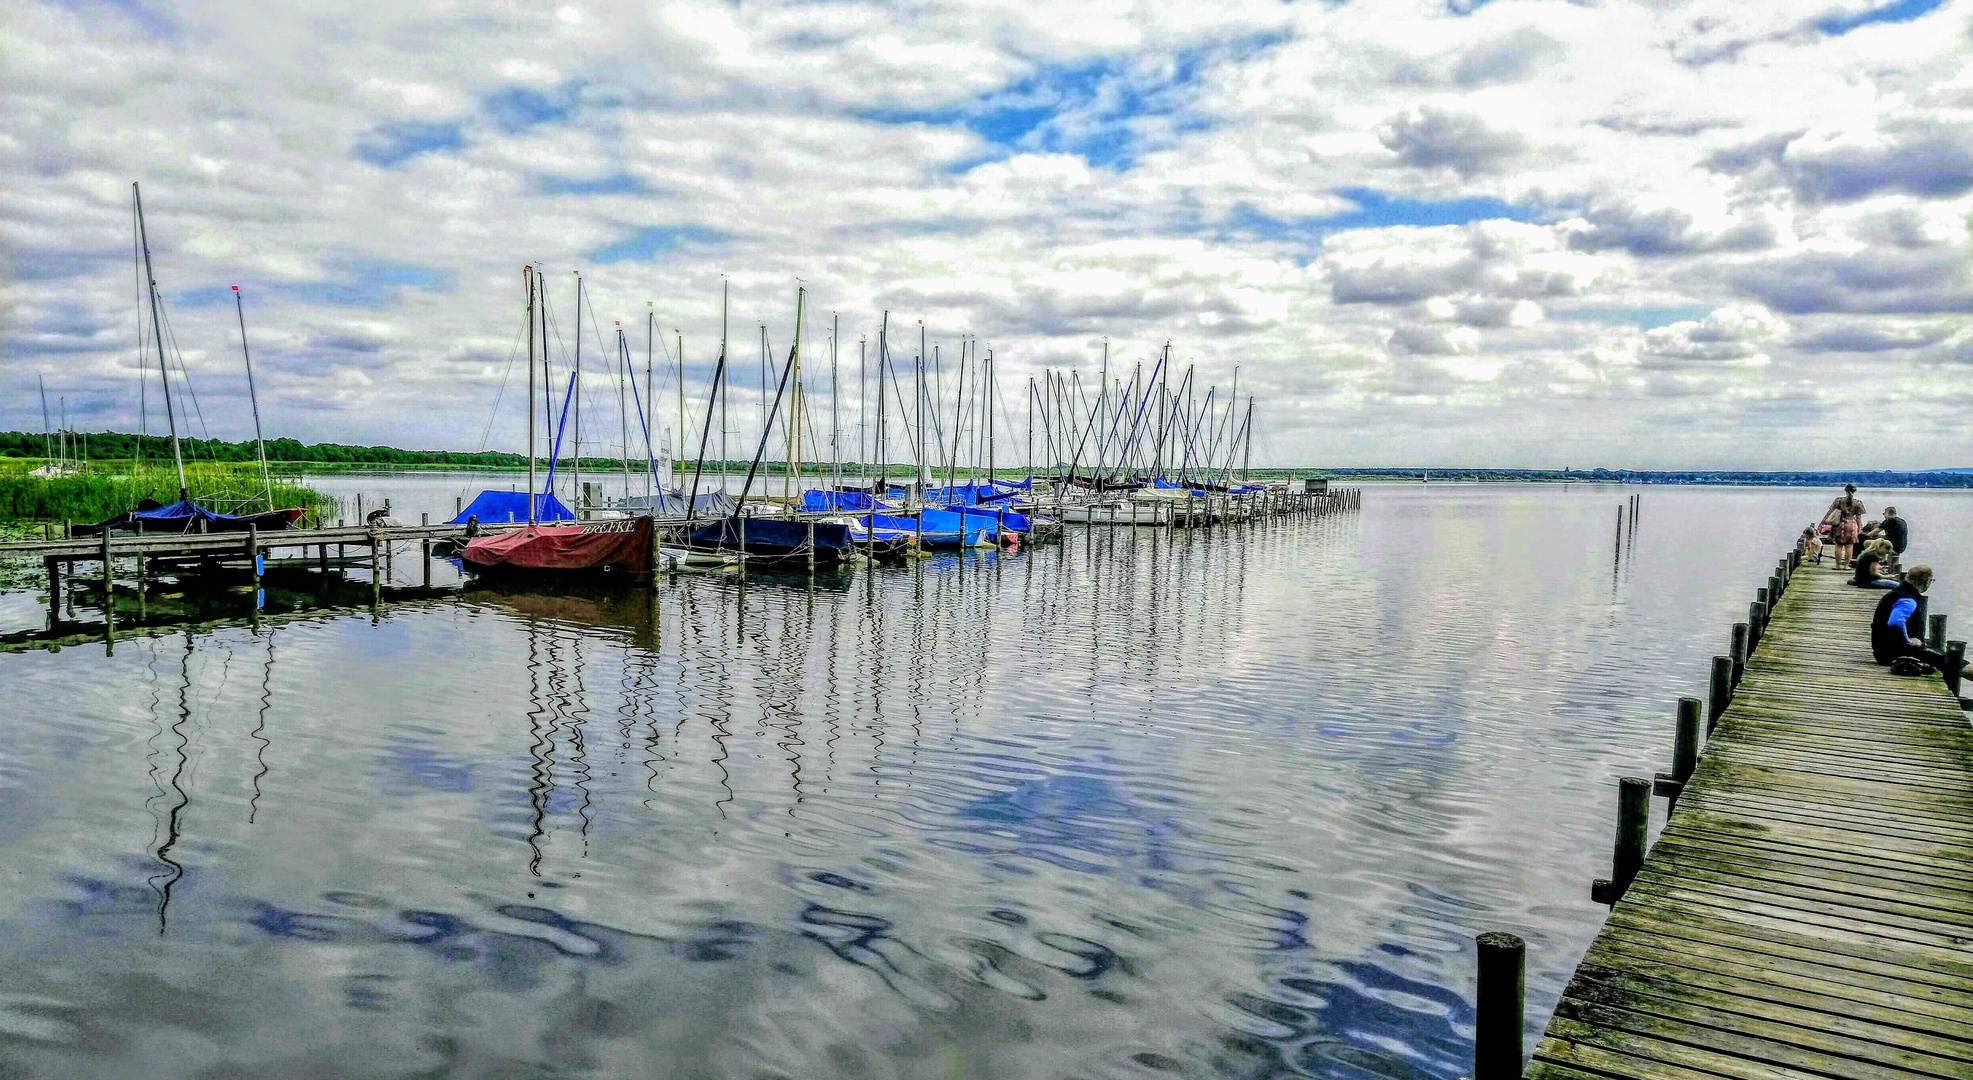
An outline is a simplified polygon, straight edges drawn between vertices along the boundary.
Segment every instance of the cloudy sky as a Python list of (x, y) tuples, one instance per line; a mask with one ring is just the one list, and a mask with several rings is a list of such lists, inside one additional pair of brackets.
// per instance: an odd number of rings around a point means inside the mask
[[(965, 337), (995, 351), (1005, 423), (1024, 424), (1027, 377), (1047, 367), (1093, 377), (1107, 337), (1115, 371), (1171, 350), (1206, 385), (1256, 396), (1255, 458), (1279, 464), (1841, 468), (1973, 466), (1973, 0), (1611, 0), (1079, 3), (220, 4), (158, 0), (22, 0), (0, 25), (0, 426), (40, 430), (37, 376), (82, 429), (136, 425), (140, 295), (133, 271), (131, 181), (140, 181), (165, 313), (212, 435), (251, 435), (230, 285), (242, 286), (270, 435), (421, 447), (521, 449), (525, 418), (514, 390), (524, 262), (546, 267), (563, 348), (572, 344), (576, 270), (604, 327), (622, 319), (641, 367), (647, 311), (684, 350), (695, 397), (718, 346), (721, 282), (730, 282), (733, 353), (753, 379), (762, 322), (777, 353), (788, 349), (798, 279), (811, 290), (804, 369), (825, 394), (829, 317), (838, 316), (848, 425), (858, 345), (888, 308), (907, 365), (922, 323), (948, 364)], [(600, 379), (591, 408), (615, 405)]]

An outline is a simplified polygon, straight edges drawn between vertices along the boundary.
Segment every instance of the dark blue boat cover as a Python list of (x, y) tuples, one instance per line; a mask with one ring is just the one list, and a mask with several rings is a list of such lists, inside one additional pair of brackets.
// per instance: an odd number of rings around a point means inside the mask
[[(482, 492), (454, 518), (449, 520), (448, 524), (465, 524), (470, 516), (483, 523), (527, 522), (528, 518), (529, 500), (528, 493), (488, 490)], [(535, 496), (536, 522), (575, 521), (575, 515), (556, 499), (552, 493), (545, 492)]]
[(74, 528), (77, 535), (100, 535), (106, 530), (133, 530), (140, 521), (148, 532), (197, 532), (202, 530), (208, 532), (245, 532), (250, 524), (265, 530), (288, 529), (302, 513), (301, 509), (280, 510), (240, 516), (216, 512), (189, 500), (182, 500), (173, 504), (137, 509), (107, 521)]
[[(770, 518), (746, 518), (744, 534), (746, 549), (750, 551), (783, 549), (798, 552), (806, 547), (811, 522)], [(691, 541), (697, 544), (712, 544), (735, 549), (740, 548), (742, 533), (738, 517), (728, 517), (691, 532)], [(847, 525), (813, 522), (816, 550), (848, 551), (852, 546)]]
[(876, 505), (870, 494), (847, 491), (825, 491), (812, 489), (803, 492), (801, 508), (804, 512), (850, 511), (868, 511)]

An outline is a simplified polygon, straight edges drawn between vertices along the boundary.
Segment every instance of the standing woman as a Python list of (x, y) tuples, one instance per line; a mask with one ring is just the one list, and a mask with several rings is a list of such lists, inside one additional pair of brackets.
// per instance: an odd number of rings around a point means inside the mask
[(1831, 527), (1829, 541), (1833, 549), (1837, 570), (1847, 569), (1860, 534), (1862, 521), (1865, 511), (1863, 504), (1855, 498), (1856, 486), (1848, 483), (1845, 487), (1843, 496), (1833, 501), (1824, 519)]

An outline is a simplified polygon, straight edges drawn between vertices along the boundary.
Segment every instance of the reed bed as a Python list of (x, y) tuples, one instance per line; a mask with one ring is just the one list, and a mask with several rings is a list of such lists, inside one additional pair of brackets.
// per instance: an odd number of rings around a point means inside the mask
[[(34, 459), (0, 459), (0, 522), (102, 521), (131, 510), (146, 497), (166, 504), (177, 500), (176, 471), (168, 464), (95, 461), (80, 466), (68, 475), (51, 477), (30, 475), (45, 462)], [(266, 509), (258, 466), (251, 463), (197, 462), (186, 465), (186, 483), (193, 500), (221, 512), (251, 512)], [(305, 507), (313, 520), (332, 500), (308, 487), (277, 479), (272, 486), (275, 507)]]

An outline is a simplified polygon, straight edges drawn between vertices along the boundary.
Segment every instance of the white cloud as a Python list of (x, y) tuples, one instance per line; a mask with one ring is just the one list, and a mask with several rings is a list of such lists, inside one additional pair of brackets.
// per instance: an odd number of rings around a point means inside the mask
[[(234, 326), (213, 291), (243, 284), (276, 429), (306, 438), (475, 446), (518, 328), (519, 265), (550, 267), (568, 333), (568, 269), (585, 268), (599, 316), (639, 325), (649, 299), (699, 362), (715, 349), (721, 274), (733, 283), (735, 337), (786, 342), (795, 279), (852, 334), (873, 334), (882, 309), (951, 343), (968, 332), (993, 341), (1009, 398), (1042, 365), (1091, 364), (1101, 337), (1132, 362), (1170, 341), (1205, 383), (1227, 384), (1238, 363), (1283, 461), (1406, 461), (1428, 451), (1489, 461), (1688, 464), (1745, 452), (1732, 407), (1693, 412), (1701, 400), (1817, 402), (1815, 450), (1855, 464), (1899, 464), (1913, 449), (1828, 418), (1867, 414), (1965, 359), (1973, 294), (1966, 249), (1973, 196), (1964, 0), (1907, 23), (1875, 23), (1833, 37), (1816, 25), (1859, 4), (1691, 0), (1597, 6), (1493, 2), (1466, 13), (1400, 0), (1327, 5), (921, 4), (904, 12), (874, 4), (588, 3), (532, 8), (225, 9), (197, 0), (174, 7), (30, 3), (9, 15), (9, 78), (0, 93), (0, 426), (37, 425), (30, 385), (43, 372), (93, 426), (130, 426), (136, 396), (128, 182), (143, 180), (159, 279), (216, 434), (240, 435)], [(1923, 455), (1973, 454), (1963, 426)], [(494, 444), (517, 445), (520, 415), (495, 423)]]

